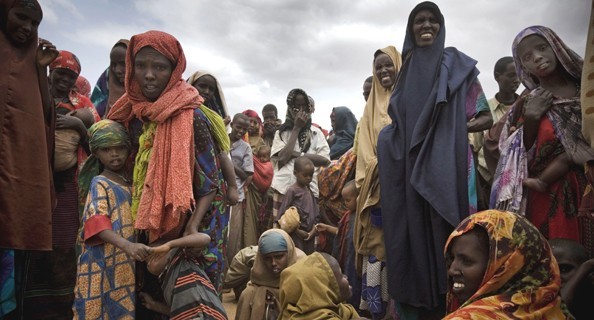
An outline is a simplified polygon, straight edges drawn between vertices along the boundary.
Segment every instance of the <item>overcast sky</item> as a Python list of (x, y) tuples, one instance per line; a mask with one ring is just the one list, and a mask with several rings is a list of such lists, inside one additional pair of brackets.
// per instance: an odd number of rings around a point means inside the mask
[[(58, 48), (74, 52), (82, 62), (82, 74), (94, 85), (100, 74), (109, 65), (109, 51), (117, 40), (150, 30), (162, 30), (175, 36), (183, 46), (188, 62), (185, 77), (200, 69), (209, 70), (221, 83), (231, 114), (250, 108), (259, 111), (266, 103), (274, 103), (279, 109), (279, 116), (284, 119), (287, 93), (293, 88), (302, 88), (317, 101), (314, 121), (328, 128), (331, 109), (337, 106), (348, 106), (359, 118), (363, 111), (362, 83), (367, 76), (371, 75), (373, 54), (377, 49), (391, 44), (401, 51), (408, 14), (419, 1), (387, 0), (216, 0), (210, 1), (188, 0), (137, 0), (131, 1), (111, 0), (78, 1), (72, 0), (39, 0), (45, 13), (40, 29), (40, 36), (53, 42)], [(474, 0), (470, 1), (442, 0), (436, 1), (445, 18), (446, 33), (446, 45), (456, 47), (478, 61), (479, 78), (489, 99), (497, 92), (497, 85), (493, 78), (493, 65), (502, 56), (511, 55), (511, 44), (516, 34), (525, 27), (538, 24), (550, 27), (578, 54), (584, 55), (591, 1), (587, 0)]]

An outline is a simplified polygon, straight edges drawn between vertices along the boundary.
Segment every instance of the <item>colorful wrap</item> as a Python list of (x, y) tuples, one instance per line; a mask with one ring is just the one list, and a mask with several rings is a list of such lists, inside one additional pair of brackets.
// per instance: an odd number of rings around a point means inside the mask
[(479, 313), (481, 319), (572, 319), (559, 295), (561, 279), (559, 269), (548, 242), (532, 224), (523, 217), (509, 212), (494, 210), (487, 210), (472, 215), (462, 221), (450, 236), (445, 247), (446, 256), (453, 239), (465, 234), (476, 227), (484, 228), (489, 238), (489, 261), (480, 287), (469, 299), (460, 306), (452, 292), (452, 283), (448, 285), (447, 316), (443, 319), (475, 319)]

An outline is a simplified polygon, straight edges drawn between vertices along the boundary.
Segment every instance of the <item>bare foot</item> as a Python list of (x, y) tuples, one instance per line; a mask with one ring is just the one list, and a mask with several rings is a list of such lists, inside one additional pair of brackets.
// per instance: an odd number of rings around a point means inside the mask
[(548, 188), (547, 184), (541, 180), (537, 178), (527, 178), (523, 180), (522, 184), (523, 186), (536, 191), (541, 192), (546, 192)]

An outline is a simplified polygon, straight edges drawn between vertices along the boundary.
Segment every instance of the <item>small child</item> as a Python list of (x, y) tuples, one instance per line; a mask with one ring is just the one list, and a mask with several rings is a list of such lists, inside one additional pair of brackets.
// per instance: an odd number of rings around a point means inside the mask
[(592, 159), (592, 155), (589, 153), (580, 153), (573, 161), (565, 151), (554, 158), (541, 173), (539, 177), (535, 178), (527, 178), (521, 183), (526, 187), (539, 192), (545, 192), (551, 184), (562, 178), (566, 174), (568, 173), (573, 165), (582, 166), (588, 161)]
[[(87, 137), (81, 137), (77, 131), (73, 129), (56, 129), (55, 134), (54, 169), (54, 171), (59, 172), (65, 171), (76, 165), (78, 156), (77, 153), (81, 140), (83, 140)], [(73, 116), (81, 120), (87, 129), (91, 127), (95, 121), (94, 115), (90, 109), (86, 108), (82, 108), (65, 113), (66, 115)], [(61, 108), (58, 110), (65, 110)]]
[(283, 270), (280, 279), (280, 293), (281, 315), (278, 319), (359, 319), (359, 315), (351, 304), (344, 303), (350, 298), (351, 290), (347, 277), (343, 275), (340, 267), (335, 258), (325, 253), (315, 252)]
[(262, 145), (264, 146), (260, 146), (256, 151), (256, 156), (260, 161), (262, 163), (266, 163), (270, 162), (271, 158), (271, 147), (267, 145)]
[(338, 227), (333, 226), (322, 223), (318, 223), (315, 227), (317, 232), (328, 232), (337, 236), (334, 242), (333, 256), (337, 258), (340, 266), (348, 278), (352, 286), (352, 295), (348, 302), (355, 306), (359, 305), (361, 298), (362, 279), (358, 275), (356, 271), (355, 261), (355, 251), (353, 237), (357, 204), (358, 191), (356, 187), (355, 180), (351, 180), (346, 182), (341, 192), (342, 197), (348, 211), (346, 211), (340, 220)]
[(79, 240), (82, 245), (82, 252), (78, 261), (76, 285), (74, 293), (75, 297), (73, 308), (74, 317), (78, 319), (121, 318), (135, 318), (135, 260), (142, 261), (148, 257), (151, 252), (150, 247), (136, 242), (136, 236), (131, 213), (131, 185), (124, 168), (131, 148), (128, 134), (122, 124), (109, 120), (101, 120), (89, 128), (89, 144), (92, 155), (88, 158), (80, 172), (78, 184), (81, 195), (86, 197)]
[(279, 209), (280, 214), (277, 221), (284, 215), (286, 210), (293, 206), (299, 211), (300, 223), (299, 228), (290, 234), (295, 244), (295, 246), (303, 251), (308, 255), (314, 252), (315, 241), (314, 236), (316, 231), (314, 227), (316, 223), (320, 220), (319, 208), (315, 197), (309, 186), (313, 178), (315, 168), (313, 162), (305, 156), (300, 156), (295, 161), (293, 174), (296, 176), (296, 182), (288, 188)]
[(232, 207), (229, 225), (229, 229), (227, 253), (227, 260), (231, 262), (236, 253), (244, 247), (243, 243), (243, 201), (245, 197), (244, 186), (248, 186), (251, 182), (254, 170), (253, 155), (251, 147), (243, 138), (249, 127), (249, 118), (245, 115), (241, 113), (236, 113), (230, 125), (232, 130), (229, 136), (231, 144), (231, 148), (230, 152), (231, 158), (234, 168), (239, 196), (238, 203)]
[(578, 320), (583, 319), (588, 319), (592, 316), (591, 300), (594, 293), (594, 259), (588, 260), (585, 248), (577, 242), (569, 239), (553, 239), (549, 241), (553, 254), (557, 261), (561, 275), (561, 295), (572, 315)]

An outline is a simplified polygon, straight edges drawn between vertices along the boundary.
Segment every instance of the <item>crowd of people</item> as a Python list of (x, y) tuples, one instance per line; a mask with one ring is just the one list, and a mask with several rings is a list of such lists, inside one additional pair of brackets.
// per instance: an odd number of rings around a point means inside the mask
[(594, 311), (588, 303), (594, 291), (594, 117), (592, 109), (594, 58), (594, 16), (590, 24), (586, 63), (547, 26), (528, 26), (511, 39), (511, 56), (501, 58), (493, 68), (499, 91), (488, 101), (478, 79), (477, 61), (455, 48), (445, 46), (445, 17), (433, 2), (420, 2), (409, 14), (402, 54), (392, 45), (377, 49), (370, 58), (372, 75), (363, 81), (364, 112), (359, 121), (347, 106), (332, 108), (330, 131), (314, 123), (315, 99), (298, 87), (287, 93), (285, 121), (279, 119), (276, 105), (230, 115), (221, 84), (213, 74), (200, 70), (185, 80), (186, 60), (181, 43), (167, 32), (149, 31), (116, 41), (109, 54), (110, 64), (93, 87), (80, 75), (82, 66), (75, 53), (57, 49), (51, 42), (37, 37), (43, 11), (37, 0), (2, 0), (0, 7), (0, 253), (0, 319), (228, 319), (221, 300), (222, 293), (232, 289), (237, 301), (236, 319), (588, 319)]

